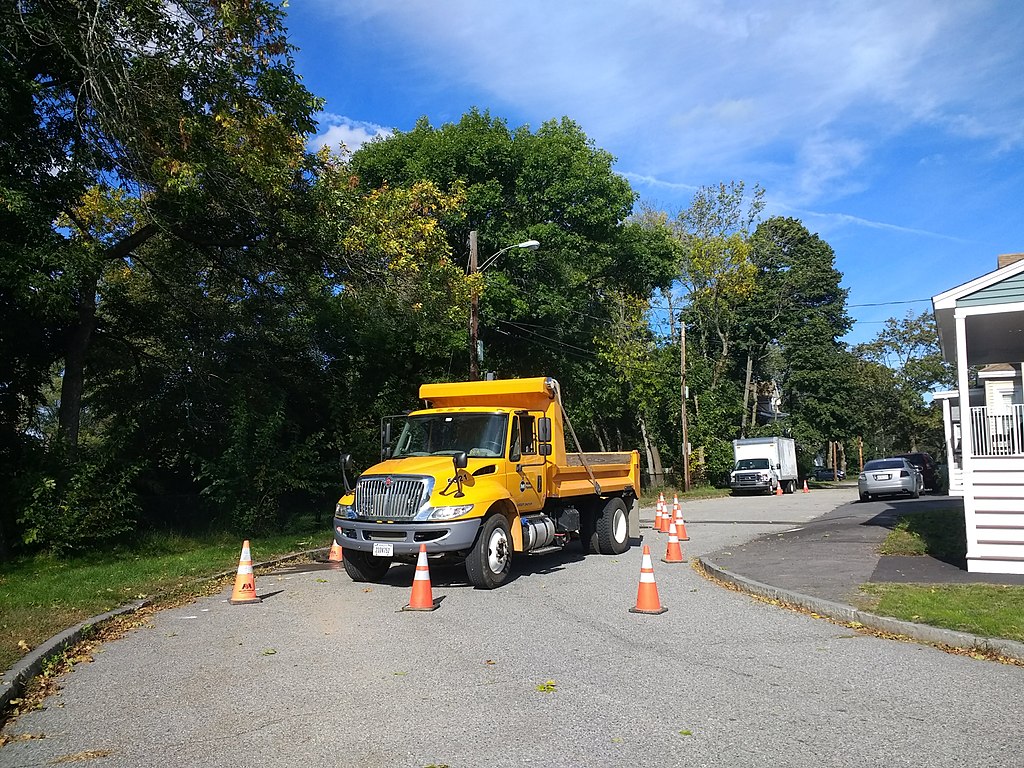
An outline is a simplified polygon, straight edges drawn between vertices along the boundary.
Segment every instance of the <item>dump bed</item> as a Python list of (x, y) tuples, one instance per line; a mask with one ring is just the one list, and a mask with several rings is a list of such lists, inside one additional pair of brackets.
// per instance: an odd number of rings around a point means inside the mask
[(628, 489), (639, 496), (640, 484), (639, 451), (623, 452), (565, 453), (565, 463), (554, 466), (549, 496), (560, 498), (584, 495), (593, 495), (595, 490), (591, 475), (599, 486), (601, 495), (618, 493)]

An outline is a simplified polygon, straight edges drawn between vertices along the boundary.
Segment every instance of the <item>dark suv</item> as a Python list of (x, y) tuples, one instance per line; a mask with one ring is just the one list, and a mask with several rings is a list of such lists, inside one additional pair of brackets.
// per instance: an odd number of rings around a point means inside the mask
[(928, 453), (918, 452), (898, 455), (901, 458), (905, 458), (912, 464), (922, 473), (924, 485), (924, 489), (933, 491), (938, 490), (939, 481), (935, 462)]

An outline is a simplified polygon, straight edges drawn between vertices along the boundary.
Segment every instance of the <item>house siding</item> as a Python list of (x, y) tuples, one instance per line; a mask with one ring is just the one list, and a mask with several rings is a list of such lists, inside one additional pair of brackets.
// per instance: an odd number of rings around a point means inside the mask
[(956, 300), (956, 307), (984, 306), (1017, 302), (1024, 300), (1024, 273), (1012, 276), (969, 295)]
[(968, 571), (1012, 573), (1020, 572), (1020, 563), (1024, 561), (1024, 458), (990, 458), (976, 457), (973, 462), (973, 497), (971, 523), (967, 532), (969, 542)]

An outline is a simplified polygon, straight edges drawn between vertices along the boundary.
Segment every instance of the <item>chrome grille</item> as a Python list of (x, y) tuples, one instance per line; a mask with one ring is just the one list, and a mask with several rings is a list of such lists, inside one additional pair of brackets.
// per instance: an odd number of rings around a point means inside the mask
[(409, 519), (414, 517), (429, 496), (433, 478), (422, 477), (380, 476), (359, 479), (355, 491), (355, 510), (359, 517), (383, 519)]

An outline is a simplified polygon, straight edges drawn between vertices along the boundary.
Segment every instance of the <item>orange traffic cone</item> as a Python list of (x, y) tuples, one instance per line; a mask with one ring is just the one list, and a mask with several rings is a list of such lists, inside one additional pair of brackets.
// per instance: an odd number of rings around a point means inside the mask
[(780, 484), (776, 487), (775, 495), (778, 496), (782, 496), (783, 494), (783, 490), (780, 482)]
[(665, 557), (661, 559), (663, 563), (680, 563), (685, 562), (677, 534), (676, 524), (673, 520), (670, 524), (668, 544)]
[(261, 598), (257, 596), (256, 592), (254, 575), (250, 550), (250, 540), (244, 540), (242, 548), (235, 583), (229, 603), (236, 604), (261, 603)]
[(343, 563), (343, 551), (341, 546), (334, 540), (330, 549), (328, 560), (331, 563)]
[(427, 555), (425, 544), (421, 544), (419, 551), (412, 588), (410, 603), (402, 608), (403, 611), (432, 611), (439, 607), (439, 603), (433, 600), (429, 574)]
[(680, 505), (678, 497), (678, 494), (673, 494), (673, 504), (671, 514), (667, 514), (665, 523), (664, 532), (669, 532), (671, 521), (677, 519), (680, 515)]
[(687, 541), (689, 540), (681, 512), (681, 508), (677, 508), (676, 512), (676, 516), (674, 521), (678, 539), (681, 541)]
[(645, 544), (643, 548), (642, 566), (636, 604), (634, 608), (630, 608), (628, 612), (648, 614), (662, 614), (668, 610), (661, 606), (654, 577), (654, 574), (649, 545)]
[(664, 496), (662, 494), (657, 503), (656, 508), (656, 512), (653, 529), (659, 532), (662, 528), (664, 513)]
[(805, 478), (803, 485), (803, 493), (810, 493), (807, 480)]

